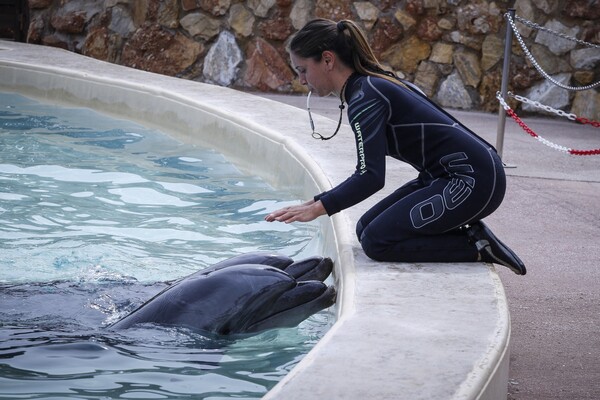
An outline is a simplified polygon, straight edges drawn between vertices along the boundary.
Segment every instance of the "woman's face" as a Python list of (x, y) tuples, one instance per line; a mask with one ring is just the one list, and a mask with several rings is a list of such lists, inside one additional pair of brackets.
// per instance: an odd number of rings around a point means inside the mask
[(304, 58), (291, 53), (291, 58), (292, 64), (297, 73), (301, 84), (306, 85), (313, 92), (321, 96), (327, 96), (334, 90), (330, 78), (330, 71), (324, 57), (323, 56), (319, 62), (311, 58)]

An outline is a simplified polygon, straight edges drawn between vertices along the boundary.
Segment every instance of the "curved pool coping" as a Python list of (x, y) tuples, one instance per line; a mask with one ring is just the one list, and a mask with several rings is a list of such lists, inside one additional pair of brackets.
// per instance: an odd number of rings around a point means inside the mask
[[(336, 305), (337, 321), (325, 336), (287, 376), (265, 395), (264, 399), (303, 399), (312, 398), (343, 399), (505, 399), (507, 394), (510, 322), (504, 289), (493, 266), (481, 263), (421, 264), (373, 262), (365, 256), (353, 233), (353, 222), (371, 205), (387, 193), (385, 189), (376, 196), (331, 218), (319, 217), (320, 236), (318, 252), (331, 257), (335, 263), (334, 280), (340, 296)], [(356, 159), (353, 140), (343, 140), (342, 135), (352, 135), (346, 125), (336, 141), (313, 141), (308, 134), (305, 111), (267, 99), (226, 88), (154, 74), (103, 62), (58, 49), (0, 41), (0, 89), (65, 104), (87, 107), (156, 127), (187, 143), (197, 143), (217, 149), (242, 169), (262, 177), (275, 186), (288, 188), (304, 200), (342, 180), (351, 173)], [(413, 178), (414, 172), (407, 165), (388, 167), (388, 180), (400, 184)], [(316, 126), (325, 131), (333, 131), (337, 122), (315, 115)]]

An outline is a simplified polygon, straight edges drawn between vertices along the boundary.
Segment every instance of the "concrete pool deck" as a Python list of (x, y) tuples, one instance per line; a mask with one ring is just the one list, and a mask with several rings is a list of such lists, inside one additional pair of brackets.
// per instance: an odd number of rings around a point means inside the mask
[[(391, 162), (388, 171), (388, 187), (376, 196), (332, 218), (321, 217), (323, 254), (332, 257), (336, 264), (335, 279), (340, 295), (337, 306), (338, 321), (296, 368), (266, 395), (265, 399), (470, 399), (502, 399), (507, 393), (510, 320), (503, 286), (493, 266), (480, 263), (440, 264), (376, 263), (365, 257), (354, 235), (354, 221), (371, 205), (396, 186), (413, 178), (415, 174), (410, 166)], [(144, 72), (102, 62), (57, 49), (0, 41), (0, 90), (11, 90), (40, 99), (96, 109), (110, 114), (155, 126), (183, 141), (215, 147), (244, 169), (261, 176), (274, 185), (289, 187), (303, 200), (339, 182), (352, 173), (355, 161), (354, 142), (342, 139), (352, 133), (345, 125), (336, 140), (324, 142), (310, 139), (306, 112), (280, 102), (224, 88)], [(315, 114), (316, 129), (329, 133), (335, 129), (336, 121)]]

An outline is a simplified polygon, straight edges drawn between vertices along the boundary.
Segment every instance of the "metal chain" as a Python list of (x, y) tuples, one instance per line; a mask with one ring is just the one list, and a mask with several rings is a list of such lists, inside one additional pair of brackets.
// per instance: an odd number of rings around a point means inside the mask
[(592, 89), (600, 85), (600, 81), (596, 82), (593, 84), (584, 86), (576, 87), (565, 85), (559, 82), (553, 78), (547, 73), (543, 70), (530, 52), (524, 42), (514, 22), (509, 13), (506, 13), (505, 15), (512, 29), (514, 34), (518, 41), (523, 51), (536, 69), (543, 77), (551, 82), (557, 86), (567, 90), (580, 91)]
[(514, 19), (531, 28), (547, 32), (555, 35), (567, 40), (573, 41), (584, 46), (596, 48), (600, 48), (599, 44), (590, 43), (576, 38), (571, 37), (563, 33), (552, 30), (548, 28), (542, 26), (534, 22), (525, 19), (516, 15)]
[(568, 113), (564, 111), (559, 109), (555, 109), (550, 106), (542, 104), (540, 102), (532, 100), (526, 97), (514, 94), (509, 91), (507, 95), (521, 102), (543, 110), (549, 113), (553, 113), (561, 117), (564, 117), (572, 121), (578, 122), (582, 124), (588, 124), (594, 127), (600, 127), (600, 121), (591, 120), (587, 118), (579, 117), (573, 113)]
[(575, 155), (600, 155), (600, 149), (586, 150), (581, 150), (573, 149), (560, 145), (554, 143), (544, 138), (537, 134), (527, 125), (517, 115), (511, 108), (504, 99), (501, 93), (497, 91), (496, 97), (507, 114), (526, 132), (531, 136), (542, 143), (556, 150), (570, 154)]

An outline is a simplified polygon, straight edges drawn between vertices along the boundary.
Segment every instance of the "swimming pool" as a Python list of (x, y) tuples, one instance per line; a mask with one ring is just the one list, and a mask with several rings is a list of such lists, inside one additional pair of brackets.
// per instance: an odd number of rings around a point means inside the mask
[(85, 108), (65, 108), (39, 103), (17, 94), (0, 93), (0, 144), (2, 151), (0, 162), (0, 293), (2, 305), (0, 312), (0, 398), (195, 398), (261, 397), (287, 373), (331, 326), (334, 316), (328, 311), (315, 315), (295, 329), (275, 330), (238, 342), (217, 342), (183, 329), (137, 329), (125, 334), (108, 333), (101, 328), (163, 288), (166, 282), (184, 276), (227, 257), (243, 252), (259, 250), (277, 251), (295, 258), (314, 255), (320, 233), (316, 224), (289, 225), (264, 223), (263, 215), (293, 200), (291, 193), (275, 189), (259, 178), (243, 174), (218, 152), (179, 141), (133, 122), (112, 119)]

